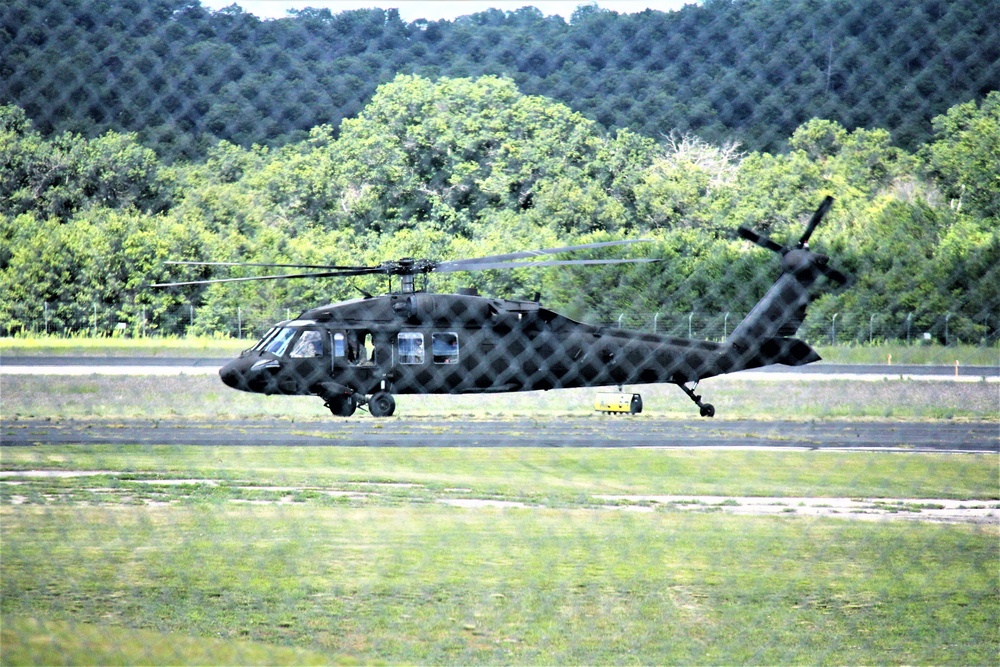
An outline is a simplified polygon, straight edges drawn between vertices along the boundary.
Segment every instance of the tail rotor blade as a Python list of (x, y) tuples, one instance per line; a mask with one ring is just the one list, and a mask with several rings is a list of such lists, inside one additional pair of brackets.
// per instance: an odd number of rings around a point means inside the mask
[(806, 245), (815, 229), (832, 206), (833, 200), (833, 196), (827, 196), (815, 212), (808, 223), (806, 229), (803, 234), (798, 243), (800, 248)]
[(821, 265), (820, 270), (826, 277), (842, 285), (847, 283), (849, 279), (847, 275), (827, 265)]
[(751, 230), (742, 226), (737, 229), (737, 234), (741, 237), (754, 243), (759, 246), (773, 251), (779, 253), (784, 253), (784, 248), (770, 239), (762, 236)]

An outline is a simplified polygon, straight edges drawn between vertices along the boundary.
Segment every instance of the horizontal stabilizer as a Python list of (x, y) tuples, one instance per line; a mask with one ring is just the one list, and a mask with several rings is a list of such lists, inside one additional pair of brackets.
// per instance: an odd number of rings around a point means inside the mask
[(740, 357), (734, 360), (736, 370), (757, 368), (774, 364), (780, 364), (790, 366), (800, 366), (822, 359), (815, 350), (806, 343), (796, 338), (772, 337), (763, 340), (747, 349), (733, 349)]

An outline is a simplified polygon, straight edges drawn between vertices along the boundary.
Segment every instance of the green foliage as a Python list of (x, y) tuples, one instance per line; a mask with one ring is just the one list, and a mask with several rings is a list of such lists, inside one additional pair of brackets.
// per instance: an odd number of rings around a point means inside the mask
[[(154, 282), (252, 274), (250, 268), (164, 266), (169, 259), (321, 265), (370, 265), (401, 257), (455, 258), (622, 238), (648, 238), (652, 242), (580, 257), (655, 257), (658, 264), (455, 274), (430, 277), (430, 289), (445, 291), (472, 284), (485, 294), (527, 299), (539, 292), (549, 305), (581, 320), (626, 322), (686, 335), (696, 320), (701, 330), (731, 331), (770, 285), (778, 270), (775, 256), (733, 239), (738, 224), (760, 229), (782, 243), (794, 243), (821, 197), (832, 193), (837, 203), (813, 241), (856, 279), (848, 290), (820, 291), (801, 335), (823, 341), (836, 314), (838, 340), (868, 341), (930, 332), (943, 342), (992, 340), (998, 329), (1000, 238), (986, 186), (997, 176), (986, 168), (996, 144), (998, 96), (992, 94), (982, 108), (962, 104), (935, 121), (939, 139), (915, 155), (893, 145), (885, 129), (849, 129), (830, 119), (811, 119), (792, 132), (786, 153), (743, 152), (735, 141), (716, 146), (692, 134), (671, 133), (660, 144), (624, 129), (608, 135), (595, 122), (549, 98), (522, 94), (512, 79), (492, 76), (455, 79), (401, 75), (380, 87), (366, 108), (339, 128), (319, 124), (303, 139), (276, 149), (219, 142), (202, 162), (162, 163), (134, 137), (110, 132), (90, 140), (71, 133), (45, 140), (17, 106), (0, 112), (0, 153), (9, 165), (0, 182), (0, 311), (6, 331), (112, 331), (216, 334), (251, 337), (309, 307), (387, 288), (385, 278), (365, 277), (352, 281), (275, 281), (154, 290), (145, 286)], [(969, 184), (962, 205), (949, 199), (965, 182)]]
[(979, 106), (973, 101), (952, 107), (947, 113), (934, 119), (935, 140), (925, 148), (931, 170), (939, 179), (946, 196), (950, 197), (955, 208), (960, 210), (964, 203), (976, 217), (989, 218), (1000, 223), (1000, 92), (992, 91)]
[(68, 218), (78, 211), (97, 206), (115, 208), (135, 207), (148, 211), (159, 210), (167, 205), (163, 198), (166, 186), (159, 174), (159, 162), (154, 151), (140, 145), (135, 134), (121, 134), (111, 131), (90, 141), (76, 134), (66, 133), (49, 141), (33, 130), (21, 108), (6, 106), (0, 108), (0, 162), (4, 167), (0, 182), (0, 199), (6, 212), (12, 214), (34, 212), (44, 217)]
[(514, 11), (489, 10), (449, 21), (403, 23), (396, 10), (368, 9), (333, 13), (328, 9), (295, 10), (285, 19), (263, 21), (233, 5), (215, 12), (204, 9), (198, 0), (106, 0), (96, 3), (67, 0), (7, 0), (0, 12), (0, 102), (20, 105), (48, 139), (65, 133), (94, 138), (109, 131), (138, 133), (144, 143), (172, 162), (200, 158), (221, 139), (246, 147), (257, 144), (275, 147), (300, 141), (315, 127), (327, 124), (337, 132), (345, 119), (355, 118), (380, 87), (401, 73), (459, 78), (506, 74), (526, 93), (556, 99), (610, 130), (624, 128), (648, 136), (690, 132), (718, 145), (736, 139), (752, 150), (778, 151), (797, 126), (815, 115), (835, 121), (849, 129), (881, 127), (891, 131), (896, 143), (912, 151), (930, 138), (930, 120), (960, 100), (977, 99), (1000, 87), (1000, 4), (992, 0), (792, 0), (691, 3), (676, 11), (620, 14), (583, 5), (568, 22), (528, 6)]

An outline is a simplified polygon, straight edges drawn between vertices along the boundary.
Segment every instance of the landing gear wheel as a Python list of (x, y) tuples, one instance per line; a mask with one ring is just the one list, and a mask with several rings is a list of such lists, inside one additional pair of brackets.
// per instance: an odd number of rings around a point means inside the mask
[(369, 411), (372, 416), (377, 417), (389, 417), (394, 413), (395, 407), (395, 401), (391, 394), (385, 391), (381, 391), (374, 394), (368, 401)]
[(334, 416), (346, 418), (352, 416), (355, 412), (357, 407), (357, 403), (353, 396), (337, 396), (327, 401), (324, 406), (328, 408)]
[(697, 388), (697, 383), (696, 381), (693, 388), (688, 388), (684, 383), (676, 383), (685, 393), (700, 409), (700, 416), (710, 418), (715, 416), (715, 409), (712, 404), (702, 403), (701, 396), (694, 393), (694, 388)]

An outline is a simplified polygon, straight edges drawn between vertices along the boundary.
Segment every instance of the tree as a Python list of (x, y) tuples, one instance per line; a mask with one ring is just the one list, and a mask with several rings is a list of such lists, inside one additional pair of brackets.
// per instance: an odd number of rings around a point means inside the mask
[(974, 216), (1000, 221), (1000, 92), (992, 91), (979, 106), (972, 101), (952, 107), (946, 114), (936, 117), (933, 122), (935, 140), (925, 150), (931, 175), (936, 178), (956, 209), (964, 209)]

